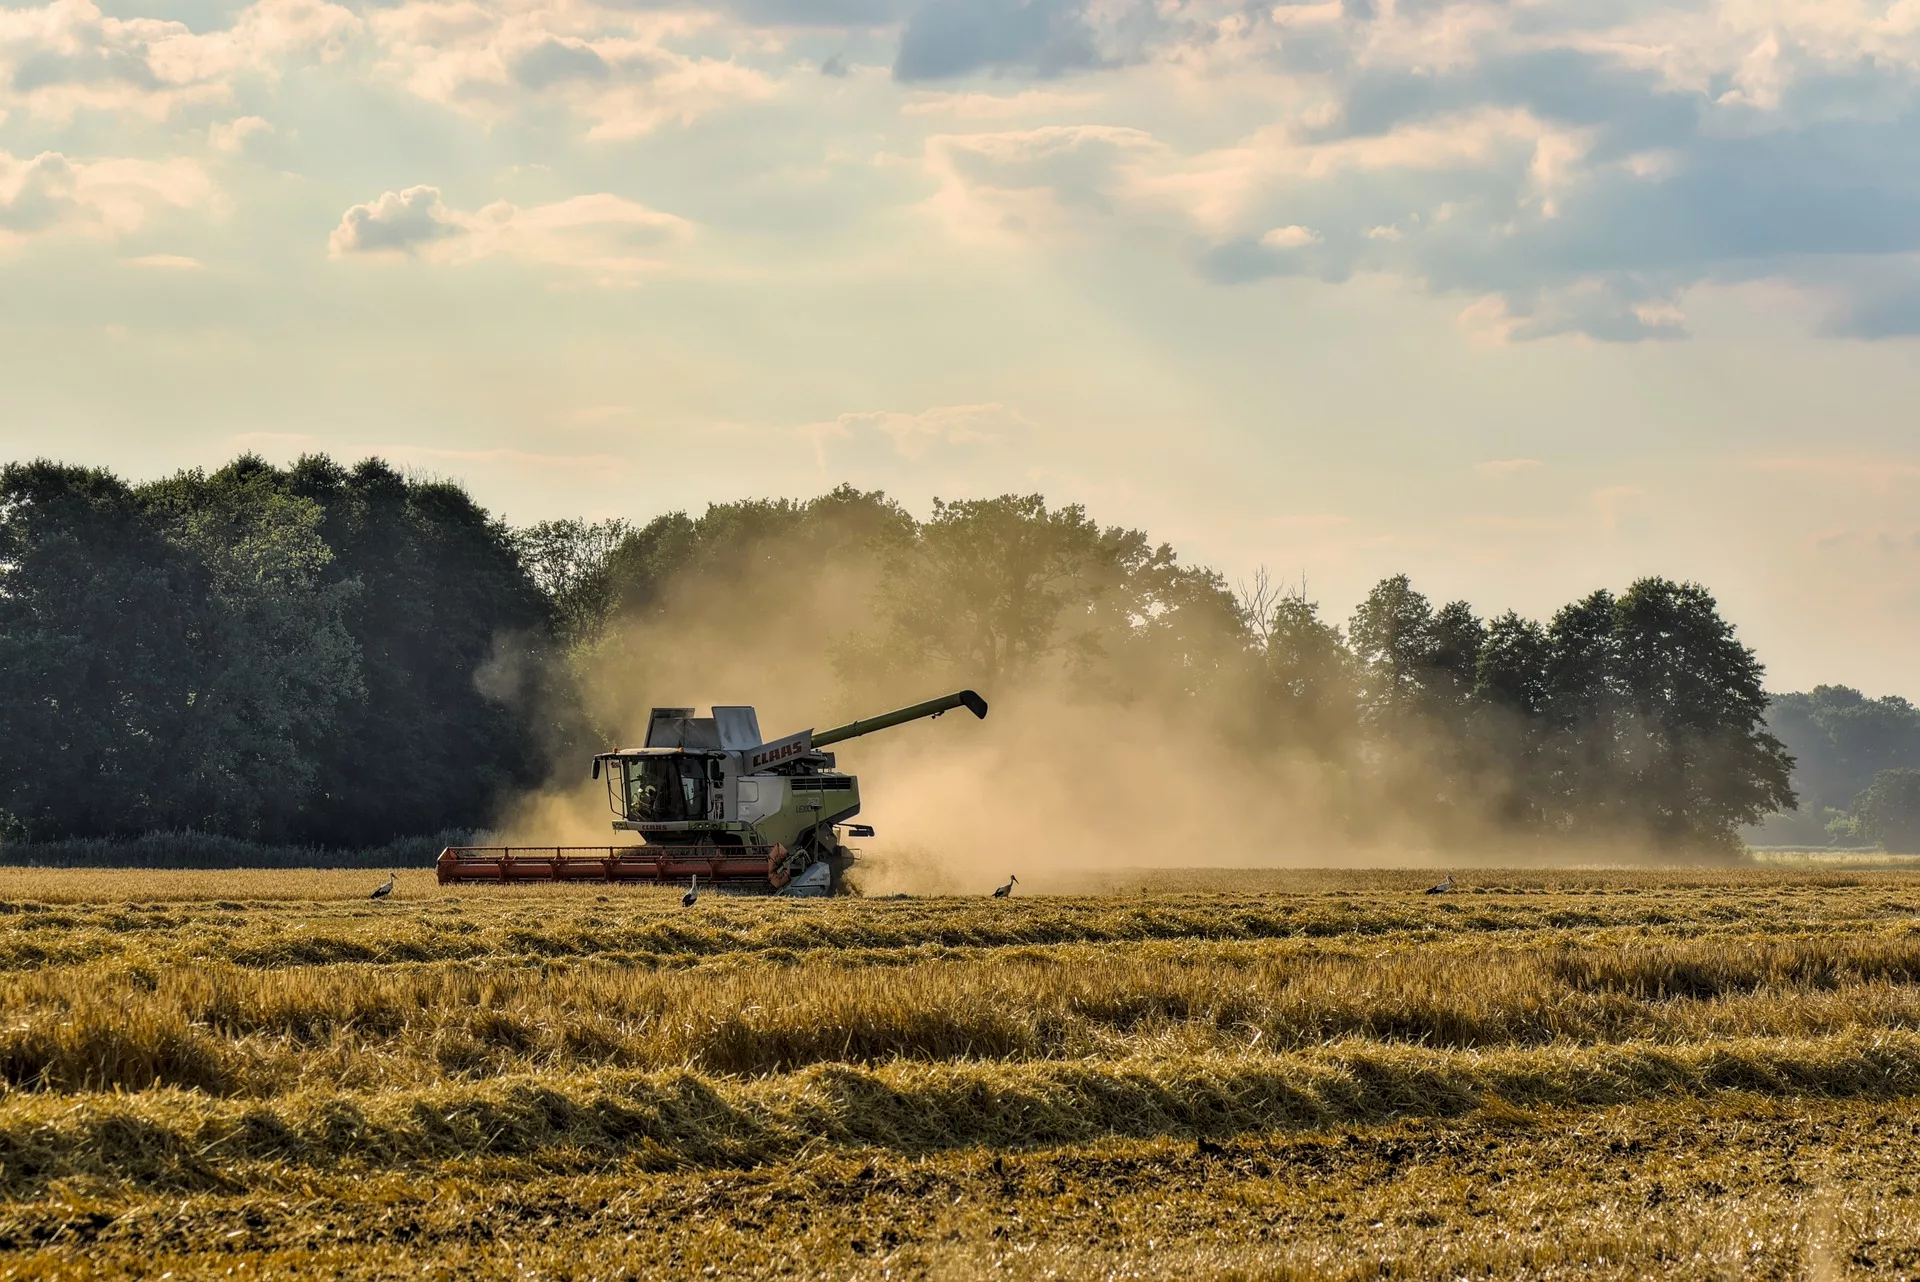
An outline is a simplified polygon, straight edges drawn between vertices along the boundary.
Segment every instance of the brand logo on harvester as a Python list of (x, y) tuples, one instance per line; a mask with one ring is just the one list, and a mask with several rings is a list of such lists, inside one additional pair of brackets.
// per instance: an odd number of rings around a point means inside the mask
[(747, 768), (753, 771), (812, 751), (811, 729), (781, 740), (765, 744), (746, 753)]

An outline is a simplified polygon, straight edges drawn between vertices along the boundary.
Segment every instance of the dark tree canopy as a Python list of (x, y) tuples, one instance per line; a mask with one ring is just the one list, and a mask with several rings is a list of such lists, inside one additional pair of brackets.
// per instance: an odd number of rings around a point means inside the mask
[(1792, 758), (1765, 725), (1764, 669), (1752, 651), (1741, 644), (1704, 587), (1643, 578), (1617, 601), (1615, 631), (1618, 681), (1629, 716), (1618, 727), (1624, 770), (1625, 810), (1660, 839), (1677, 844), (1727, 841), (1736, 828), (1796, 801), (1791, 786)]
[(515, 706), (511, 687), (484, 691), (480, 677), (492, 662), (513, 663), (543, 646), (548, 605), (521, 563), (506, 529), (452, 483), (409, 480), (376, 459), (345, 469), (324, 458), (301, 459), (284, 477), (287, 491), (319, 505), (336, 580), (359, 584), (346, 623), (361, 652), (365, 696), (346, 707), (317, 764), (319, 781), (307, 808), (314, 839), (336, 844), (373, 844), (407, 832), (431, 831), (477, 822), (506, 791), (538, 783), (546, 763), (539, 728), (528, 723), (533, 705)]
[(312, 457), (284, 471), (246, 457), (211, 475), (193, 471), (135, 489), (100, 471), (37, 462), (0, 472), (0, 800), (14, 828), (29, 836), (116, 836), (178, 827), (265, 840), (357, 846), (486, 820), (505, 793), (542, 777), (545, 739), (524, 705), (482, 690), (484, 671), (546, 644), (549, 606), (522, 566), (504, 529), (454, 484), (410, 481), (376, 460), (349, 469)]
[(1861, 835), (1884, 846), (1889, 852), (1920, 853), (1920, 769), (1900, 768), (1878, 771), (1870, 784), (1855, 800), (1853, 806)]
[(131, 488), (103, 471), (41, 462), (10, 466), (0, 473), (0, 784), (0, 802), (17, 834), (26, 836), (115, 835), (168, 824), (177, 818), (170, 793), (171, 749), (182, 740), (191, 698), (194, 636), (181, 604), (191, 593), (197, 568), (188, 554), (165, 538)]
[[(1793, 803), (1791, 755), (1769, 727), (1761, 668), (1703, 587), (1655, 578), (1584, 596), (1543, 622), (1433, 601), (1401, 574), (1378, 583), (1342, 632), (1300, 591), (1235, 596), (1212, 570), (1181, 564), (1170, 546), (1034, 494), (939, 502), (922, 522), (884, 495), (843, 486), (811, 500), (744, 500), (637, 522), (557, 520), (510, 531), (452, 483), (411, 478), (374, 459), (349, 467), (315, 456), (280, 469), (254, 458), (132, 487), (99, 470), (32, 462), (0, 472), (0, 837), (120, 836), (182, 828), (253, 839), (358, 846), (491, 821), (509, 798), (578, 767), (583, 752), (631, 729), (645, 702), (729, 697), (720, 687), (806, 685), (808, 704), (780, 715), (825, 715), (805, 670), (839, 682), (851, 713), (956, 685), (1143, 712), (1181, 734), (1188, 767), (1204, 770), (1210, 757), (1318, 772), (1316, 788), (1355, 834), (1412, 822), (1441, 839), (1596, 839), (1726, 849), (1740, 826)], [(1899, 831), (1904, 784), (1884, 771), (1912, 763), (1920, 716), (1908, 705), (1825, 688), (1776, 707), (1773, 724), (1790, 739), (1817, 731), (1838, 747), (1809, 778), (1889, 835)]]
[(1823, 845), (1837, 841), (1844, 844), (1871, 840), (1855, 826), (1855, 799), (1868, 788), (1882, 770), (1920, 768), (1920, 708), (1900, 696), (1869, 697), (1847, 686), (1821, 685), (1808, 692), (1774, 695), (1768, 714), (1769, 726), (1796, 760), (1795, 782), (1803, 801), (1801, 812), (1771, 816), (1755, 838), (1773, 844)]

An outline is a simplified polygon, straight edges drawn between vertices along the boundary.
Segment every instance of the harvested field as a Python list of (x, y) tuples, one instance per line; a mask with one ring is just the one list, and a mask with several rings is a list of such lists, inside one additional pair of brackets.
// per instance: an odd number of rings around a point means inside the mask
[(629, 887), (440, 888), (424, 872), (403, 873), (393, 902), (367, 902), (368, 873), (0, 871), (0, 1276), (717, 1276), (946, 1277), (1920, 1277), (1920, 885), (1906, 873), (1781, 867), (1718, 870), (1473, 872), (1451, 896), (1420, 895), (1430, 875), (1400, 871), (1119, 876), (1083, 895), (792, 902), (708, 897), (684, 912), (675, 894)]

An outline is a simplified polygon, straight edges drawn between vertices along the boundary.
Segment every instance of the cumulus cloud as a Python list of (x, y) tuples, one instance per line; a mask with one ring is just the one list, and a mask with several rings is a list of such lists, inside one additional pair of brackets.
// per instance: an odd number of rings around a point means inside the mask
[(1259, 237), (1259, 243), (1266, 248), (1275, 249), (1288, 249), (1301, 247), (1319, 242), (1323, 239), (1319, 233), (1305, 226), (1295, 224), (1271, 229)]
[(328, 240), (333, 257), (417, 258), (431, 263), (458, 265), (496, 256), (585, 272), (607, 279), (629, 279), (667, 267), (666, 253), (691, 236), (691, 224), (680, 218), (607, 193), (584, 195), (545, 205), (521, 208), (501, 200), (469, 213), (449, 207), (436, 187), (417, 186), (348, 208)]
[(273, 132), (272, 124), (259, 116), (249, 115), (225, 122), (217, 122), (209, 127), (208, 144), (215, 150), (231, 153), (241, 152), (246, 146), (248, 138)]
[[(1913, 0), (1689, 0), (1683, 6), (1561, 0), (1359, 0), (1265, 6), (1234, 0), (450, 0), (253, 0), (219, 27), (107, 15), (94, 0), (0, 10), (0, 111), (56, 122), (90, 110), (165, 121), (188, 113), (212, 150), (240, 153), (270, 127), (271, 109), (240, 98), (299, 62), (329, 61), (489, 126), (514, 119), (598, 140), (621, 140), (781, 97), (795, 109), (782, 128), (819, 131), (821, 153), (871, 154), (876, 132), (918, 159), (933, 191), (922, 207), (965, 238), (1114, 255), (1123, 264), (1157, 248), (1221, 287), (1257, 287), (1273, 278), (1381, 276), (1453, 300), (1464, 325), (1504, 342), (1576, 336), (1617, 342), (1685, 337), (1688, 292), (1703, 284), (1779, 281), (1808, 300), (1828, 335), (1868, 339), (1920, 334), (1920, 9)], [(495, 228), (433, 206), (373, 208), (336, 233), (341, 253), (410, 253), (444, 262), (593, 239), (515, 209)], [(593, 206), (543, 216), (584, 219), (642, 239), (659, 227)], [(894, 97), (867, 70), (884, 40), (893, 40)], [(802, 115), (822, 97), (856, 106), (860, 117)], [(598, 259), (651, 260), (613, 244)], [(821, 73), (855, 72), (823, 96)]]
[[(1685, 293), (1702, 282), (1784, 279), (1826, 300), (1830, 334), (1873, 337), (1920, 333), (1920, 202), (1920, 9), (1845, 1), (1757, 8), (1730, 0), (1675, 7), (1545, 4), (1519, 11), (1498, 3), (1284, 5), (1264, 11), (1202, 1), (1144, 16), (1128, 2), (1037, 8), (1009, 1), (965, 7), (1004, 42), (1023, 30), (1042, 49), (1040, 14), (1140, 34), (1127, 53), (1044, 67), (1033, 56), (953, 57), (970, 69), (1031, 78), (1126, 64), (1104, 78), (1109, 108), (1155, 92), (1177, 104), (1177, 129), (1120, 125), (1131, 113), (1103, 112), (1100, 125), (1058, 121), (1018, 131), (928, 139), (922, 160), (939, 193), (928, 205), (961, 231), (1032, 237), (1071, 231), (1071, 244), (1137, 246), (1147, 231), (1221, 285), (1306, 273), (1330, 281), (1373, 272), (1463, 300), (1463, 320), (1487, 334), (1512, 341), (1571, 335), (1623, 342), (1685, 336)], [(954, 50), (985, 48), (969, 36)]]
[[(336, 60), (358, 47), (369, 56), (363, 65), (424, 99), (489, 119), (553, 106), (584, 119), (596, 136), (615, 138), (641, 134), (669, 120), (689, 121), (726, 103), (769, 98), (776, 84), (765, 72), (707, 50), (691, 53), (682, 45), (739, 38), (758, 43), (740, 23), (746, 17), (808, 25), (800, 2), (740, 4), (730, 19), (722, 9), (581, 0), (506, 0), (482, 5), (465, 0), (405, 0), (351, 8), (324, 0), (258, 0), (237, 10), (229, 25), (197, 31), (172, 20), (109, 17), (91, 0), (56, 0), (38, 8), (0, 9), (0, 109), (16, 105), (36, 116), (63, 120), (85, 109), (165, 120), (185, 108), (226, 105), (243, 76), (276, 76), (291, 62)], [(891, 17), (886, 5), (849, 2), (833, 7), (841, 19)], [(237, 132), (215, 132), (213, 146), (234, 150), (249, 131), (242, 118)]]
[(336, 58), (361, 31), (361, 20), (346, 8), (320, 0), (261, 0), (241, 10), (227, 28), (198, 33), (182, 23), (151, 18), (120, 18), (107, 15), (91, 0), (56, 0), (42, 7), (0, 9), (0, 107), (18, 107), (35, 117), (64, 120), (83, 110), (165, 119), (184, 107), (227, 102), (238, 77), (248, 73), (272, 75), (290, 58)]
[(156, 211), (168, 208), (205, 208), (212, 204), (216, 192), (203, 169), (186, 160), (155, 161), (131, 158), (109, 158), (85, 163), (52, 151), (21, 160), (0, 150), (0, 249), (34, 238), (63, 234), (114, 240), (139, 230)]
[(445, 206), (438, 188), (421, 185), (399, 192), (385, 192), (375, 201), (350, 207), (329, 239), (329, 250), (335, 256), (360, 253), (415, 252), (423, 246), (461, 236), (465, 229), (456, 215)]
[(1148, 210), (1140, 196), (1141, 176), (1163, 162), (1168, 150), (1149, 134), (1129, 127), (1091, 126), (1052, 126), (966, 135), (934, 134), (924, 145), (924, 165), (938, 190), (928, 203), (955, 231), (1008, 232), (1022, 235), (1069, 233), (1121, 216), (1137, 218)]
[(766, 72), (730, 57), (692, 51), (687, 47), (713, 35), (724, 19), (719, 11), (544, 0), (481, 6), (458, 0), (416, 0), (372, 11), (369, 18), (383, 69), (417, 96), (485, 120), (541, 108), (556, 108), (584, 120), (591, 138), (614, 139), (638, 136), (670, 121), (687, 122), (730, 104), (770, 98), (777, 84)]

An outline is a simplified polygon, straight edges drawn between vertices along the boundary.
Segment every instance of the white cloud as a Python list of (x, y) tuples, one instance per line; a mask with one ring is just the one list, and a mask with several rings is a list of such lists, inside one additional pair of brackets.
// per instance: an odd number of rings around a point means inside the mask
[[(253, 0), (220, 26), (109, 16), (92, 0), (0, 10), (0, 111), (54, 124), (86, 111), (180, 124), (215, 151), (242, 154), (273, 126), (272, 84), (292, 67), (332, 62), (340, 79), (400, 90), (485, 126), (532, 125), (562, 150), (581, 139), (625, 139), (780, 97), (782, 166), (746, 146), (732, 193), (848, 171), (838, 158), (913, 155), (933, 191), (921, 205), (966, 241), (1112, 252), (1118, 271), (1157, 251), (1226, 286), (1303, 273), (1335, 282), (1367, 274), (1456, 299), (1468, 324), (1497, 339), (1684, 337), (1687, 291), (1701, 282), (1781, 281), (1830, 305), (1829, 333), (1873, 337), (1920, 332), (1920, 182), (1901, 159), (1920, 143), (1920, 0), (1705, 0), (1686, 6), (1449, 0), (1429, 4), (1247, 6), (1232, 0), (940, 0), (466, 0)], [(653, 269), (676, 224), (610, 195), (527, 209), (357, 206), (335, 235), (336, 253), (406, 253), (441, 262), (505, 255), (627, 276)], [(888, 186), (845, 184), (847, 224), (872, 213)], [(821, 78), (822, 51), (838, 44), (846, 78)], [(1910, 256), (1904, 276), (1878, 270), (1897, 255)], [(889, 74), (875, 40), (894, 41)]]
[(899, 108), (904, 116), (942, 116), (961, 119), (1043, 118), (1098, 109), (1102, 104), (1102, 95), (1096, 92), (1049, 89), (1029, 89), (1010, 93), (920, 91), (909, 95)]
[(722, 22), (719, 13), (691, 9), (678, 11), (564, 0), (520, 0), (482, 6), (462, 0), (417, 0), (371, 14), (382, 68), (418, 96), (482, 119), (496, 119), (534, 107), (557, 106), (586, 122), (590, 137), (615, 140), (644, 134), (670, 121), (688, 122), (728, 104), (771, 98), (777, 85), (766, 73), (731, 58), (688, 52), (678, 46), (711, 31)]
[[(689, 121), (729, 103), (769, 98), (778, 86), (765, 72), (730, 57), (685, 50), (683, 43), (711, 39), (725, 24), (720, 14), (690, 5), (680, 11), (586, 0), (414, 0), (356, 10), (324, 0), (259, 0), (239, 10), (227, 27), (197, 31), (172, 20), (109, 17), (91, 0), (54, 0), (38, 8), (0, 9), (0, 110), (17, 105), (35, 116), (64, 120), (82, 109), (164, 120), (186, 108), (227, 105), (244, 75), (276, 76), (290, 62), (335, 61), (363, 42), (371, 53), (373, 76), (462, 113), (491, 120), (529, 109), (557, 106), (586, 122), (593, 137), (630, 138), (670, 121)], [(266, 124), (257, 116), (211, 128), (209, 145), (232, 151)], [(726, 26), (723, 34), (751, 48), (761, 41), (745, 28)]]
[(1319, 232), (1307, 227), (1295, 224), (1270, 229), (1260, 237), (1260, 244), (1268, 248), (1281, 249), (1297, 248), (1320, 242), (1323, 238)]
[(273, 132), (273, 125), (258, 115), (241, 116), (229, 122), (217, 122), (209, 127), (208, 140), (209, 146), (218, 151), (233, 153), (242, 151), (250, 137)]
[(982, 64), (1013, 84), (996, 102), (1042, 93), (1100, 99), (1009, 113), (1027, 127), (927, 138), (921, 164), (938, 191), (925, 205), (962, 236), (1135, 254), (1153, 238), (1223, 285), (1306, 272), (1336, 282), (1358, 273), (1388, 275), (1419, 289), (1474, 300), (1463, 316), (1488, 336), (1518, 340), (1574, 335), (1614, 341), (1685, 337), (1681, 299), (1698, 282), (1791, 281), (1831, 302), (1828, 333), (1869, 337), (1920, 333), (1920, 267), (1898, 275), (1851, 265), (1905, 255), (1920, 264), (1920, 186), (1898, 158), (1920, 143), (1920, 7), (1911, 0), (1787, 0), (1778, 6), (1711, 0), (1696, 6), (1507, 6), (1483, 0), (1425, 5), (1305, 5), (1263, 10), (1201, 0), (1179, 6), (1061, 1), (1058, 9), (1107, 32), (1123, 14), (1145, 34), (1126, 59), (1108, 57), (1044, 68), (1047, 89), (1021, 89), (1020, 69), (1034, 61), (1008, 30), (974, 30)]
[(938, 189), (926, 206), (960, 234), (1032, 234), (1069, 230), (1077, 220), (1104, 220), (1139, 182), (1132, 175), (1162, 159), (1166, 148), (1145, 131), (1114, 126), (1047, 126), (1030, 129), (966, 135), (940, 134), (926, 139), (923, 164)]
[(415, 252), (435, 242), (456, 238), (464, 232), (459, 218), (443, 203), (439, 189), (421, 184), (397, 193), (389, 190), (374, 201), (349, 207), (328, 241), (331, 255), (338, 256), (360, 253)]
[[(938, 202), (945, 212), (990, 209), (1004, 226), (1010, 217), (1023, 226), (1048, 224), (1071, 212), (1102, 221), (1118, 216), (1177, 221), (1192, 232), (1216, 239), (1243, 237), (1285, 249), (1315, 242), (1322, 233), (1302, 224), (1261, 225), (1265, 210), (1292, 200), (1338, 205), (1361, 189), (1413, 179), (1487, 175), (1504, 188), (1499, 216), (1514, 216), (1578, 180), (1581, 137), (1519, 109), (1487, 108), (1396, 127), (1386, 133), (1321, 141), (1288, 124), (1269, 125), (1231, 144), (1186, 155), (1146, 131), (1115, 126), (1055, 126), (969, 135), (936, 135), (927, 141), (924, 165), (942, 189)], [(1438, 217), (1445, 202), (1430, 198), (1424, 204)]]
[(328, 240), (331, 256), (416, 257), (429, 262), (457, 265), (495, 256), (588, 272), (606, 279), (626, 279), (663, 269), (669, 262), (664, 255), (689, 238), (693, 227), (685, 220), (607, 193), (584, 195), (545, 205), (521, 208), (501, 200), (470, 213), (448, 207), (436, 187), (418, 186), (349, 208)]
[(201, 167), (187, 160), (154, 161), (130, 158), (110, 158), (84, 163), (52, 151), (24, 160), (0, 151), (0, 247), (15, 245), (35, 237), (68, 234), (104, 239), (116, 239), (138, 231), (157, 210), (168, 208), (203, 208), (212, 205), (216, 191)]
[(150, 18), (118, 18), (105, 15), (92, 0), (57, 0), (38, 8), (0, 9), (0, 108), (18, 106), (33, 116), (62, 121), (83, 110), (163, 120), (185, 107), (229, 102), (237, 78), (246, 73), (272, 74), (290, 57), (336, 58), (359, 33), (361, 21), (346, 8), (319, 0), (262, 0), (240, 11), (230, 27), (198, 34), (182, 23)]

